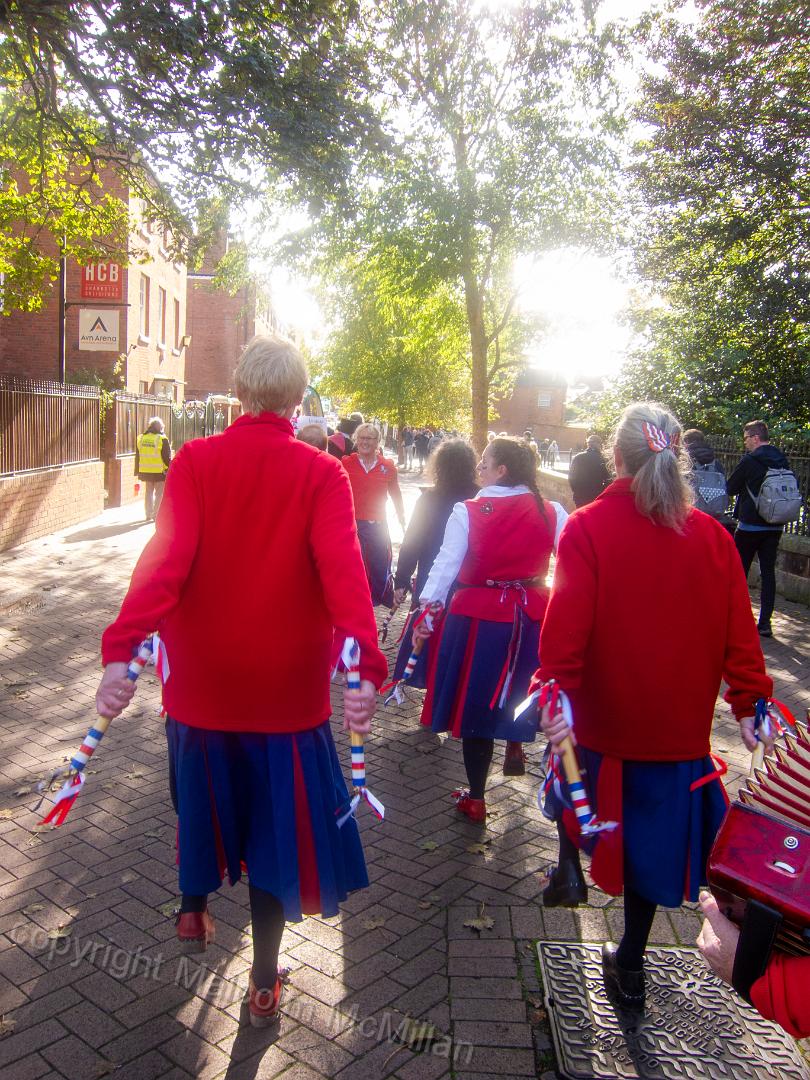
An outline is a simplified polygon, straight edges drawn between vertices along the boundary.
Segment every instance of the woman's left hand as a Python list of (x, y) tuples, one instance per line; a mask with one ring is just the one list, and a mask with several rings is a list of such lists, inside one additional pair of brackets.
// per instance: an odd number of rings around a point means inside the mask
[(127, 677), (128, 664), (121, 662), (113, 662), (106, 665), (96, 695), (96, 708), (99, 715), (108, 718), (116, 718), (130, 702), (135, 692), (135, 683)]
[(368, 734), (371, 729), (371, 722), (376, 706), (377, 692), (373, 683), (368, 680), (361, 680), (360, 689), (351, 689), (345, 686), (343, 691), (344, 713), (344, 730), (350, 731), (364, 735)]
[(716, 899), (710, 893), (706, 892), (700, 895), (700, 906), (705, 919), (697, 939), (697, 945), (711, 970), (726, 983), (731, 984), (735, 957), (740, 935), (739, 929), (720, 912)]

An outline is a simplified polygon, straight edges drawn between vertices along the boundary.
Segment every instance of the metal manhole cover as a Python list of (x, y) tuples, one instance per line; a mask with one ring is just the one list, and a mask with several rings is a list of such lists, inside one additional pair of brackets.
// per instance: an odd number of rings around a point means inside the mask
[(681, 948), (649, 948), (646, 955), (647, 1005), (643, 1017), (622, 1011), (609, 1000), (602, 983), (601, 946), (561, 942), (540, 942), (538, 948), (548, 1010), (561, 1074), (573, 1080), (705, 1080), (810, 1080), (810, 1073), (793, 1040), (775, 1025), (766, 1021), (711, 973), (696, 950)]

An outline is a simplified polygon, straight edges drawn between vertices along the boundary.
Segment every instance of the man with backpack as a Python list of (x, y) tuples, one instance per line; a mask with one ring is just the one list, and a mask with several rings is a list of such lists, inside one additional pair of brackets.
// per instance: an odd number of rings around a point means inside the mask
[(739, 496), (733, 514), (738, 520), (735, 541), (747, 576), (754, 556), (758, 556), (761, 579), (761, 601), (758, 629), (761, 637), (772, 637), (771, 618), (775, 602), (775, 571), (778, 547), (784, 524), (797, 518), (802, 504), (802, 497), (795, 477), (784, 454), (770, 443), (767, 425), (758, 419), (744, 425), (743, 438), (746, 453), (726, 482), (728, 494)]

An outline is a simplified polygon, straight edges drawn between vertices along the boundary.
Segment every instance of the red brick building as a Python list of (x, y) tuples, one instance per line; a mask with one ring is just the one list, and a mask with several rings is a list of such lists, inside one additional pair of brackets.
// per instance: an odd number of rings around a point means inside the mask
[[(131, 245), (138, 251), (138, 259), (127, 266), (108, 261), (82, 267), (70, 259), (66, 265), (65, 380), (92, 369), (111, 378), (117, 366), (119, 386), (134, 393), (149, 393), (182, 401), (185, 377), (186, 267), (170, 255), (170, 234), (144, 220), (143, 203), (110, 171), (105, 178), (105, 190), (119, 196), (140, 225)], [(11, 312), (0, 320), (0, 372), (40, 379), (59, 379), (59, 282), (54, 282), (39, 312)]]
[(187, 398), (205, 399), (211, 394), (227, 394), (233, 391), (233, 372), (239, 357), (248, 341), (257, 333), (283, 333), (270, 300), (269, 292), (255, 279), (232, 295), (214, 284), (214, 272), (219, 261), (228, 250), (229, 239), (224, 230), (218, 242), (207, 253), (200, 272), (188, 272), (187, 332), (191, 339), (186, 355)]
[(497, 418), (491, 423), (494, 431), (506, 430), (509, 435), (520, 435), (530, 429), (538, 442), (545, 438), (556, 439), (561, 448), (567, 448), (571, 437), (564, 419), (567, 385), (565, 378), (555, 373), (529, 367), (518, 374), (510, 396), (500, 399), (496, 404)]

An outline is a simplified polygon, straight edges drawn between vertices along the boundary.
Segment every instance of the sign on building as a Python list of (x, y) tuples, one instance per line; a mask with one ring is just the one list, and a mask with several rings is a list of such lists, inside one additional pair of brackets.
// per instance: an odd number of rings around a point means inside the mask
[(103, 261), (82, 267), (81, 288), (81, 299), (121, 301), (123, 276), (121, 264), (110, 261)]
[(79, 312), (79, 349), (94, 351), (119, 351), (119, 312), (108, 309), (100, 309), (82, 308)]

